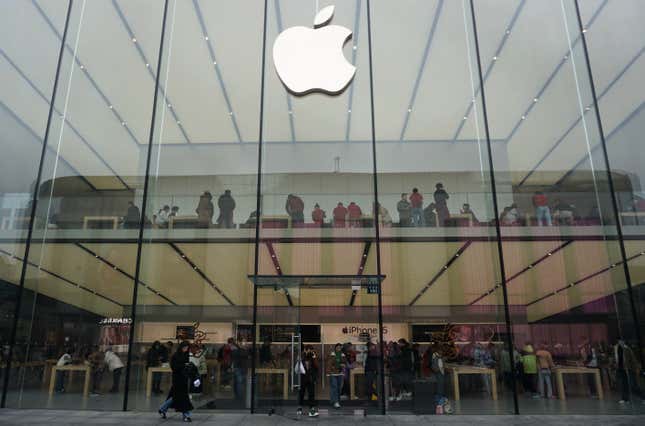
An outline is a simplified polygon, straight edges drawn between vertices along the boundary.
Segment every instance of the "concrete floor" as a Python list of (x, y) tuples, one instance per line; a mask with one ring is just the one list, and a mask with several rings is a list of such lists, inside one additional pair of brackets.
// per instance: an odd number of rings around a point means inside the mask
[[(353, 416), (321, 415), (318, 419), (298, 418), (293, 415), (285, 416), (252, 415), (239, 413), (217, 413), (200, 412), (193, 414), (193, 424), (227, 426), (252, 424), (256, 426), (268, 426), (288, 424), (298, 421), (319, 425), (344, 425), (348, 424), (397, 426), (402, 425), (432, 424), (459, 425), (497, 425), (502, 424), (528, 426), (535, 425), (609, 425), (616, 426), (645, 424), (645, 416), (614, 415), (610, 416), (575, 416), (571, 415), (553, 416), (538, 415), (468, 416), (455, 415), (451, 416), (423, 416), (401, 415), (375, 416)], [(66, 411), (54, 410), (23, 410), (1, 409), (0, 414), (0, 425), (84, 425), (167, 425), (182, 424), (180, 414), (173, 414), (166, 420), (162, 420), (155, 413), (133, 412)]]

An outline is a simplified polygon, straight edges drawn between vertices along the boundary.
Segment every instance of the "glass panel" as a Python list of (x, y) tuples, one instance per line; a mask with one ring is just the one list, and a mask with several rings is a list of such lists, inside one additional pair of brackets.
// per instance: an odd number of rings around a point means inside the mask
[[(315, 394), (319, 411), (338, 410), (351, 414), (354, 409), (377, 411), (382, 392), (375, 388), (365, 389), (378, 381), (378, 356), (374, 352), (366, 366), (367, 338), (345, 330), (366, 328), (374, 331), (370, 338), (376, 344), (378, 340), (378, 297), (359, 285), (352, 289), (353, 278), (377, 273), (374, 218), (372, 213), (374, 200), (366, 2), (354, 1), (336, 2), (334, 16), (329, 24), (313, 30), (315, 15), (333, 2), (305, 2), (298, 0), (270, 1), (267, 20), (267, 51), (261, 192), (262, 202), (258, 265), (258, 274), (282, 278), (292, 276), (339, 280), (332, 286), (302, 286), (297, 293), (287, 293), (284, 288), (269, 288), (258, 291), (259, 326), (274, 324), (317, 328), (320, 336), (316, 341), (302, 340), (306, 344), (311, 343), (320, 361), (316, 377), (305, 377)], [(357, 69), (352, 80), (351, 71), (339, 85), (350, 84), (336, 95), (313, 93), (302, 96), (292, 95), (283, 82), (290, 84), (289, 74), (281, 74), (281, 56), (272, 56), (290, 44), (289, 37), (307, 37), (311, 45), (293, 46), (304, 50), (289, 53), (301, 59), (302, 75), (315, 76), (317, 66), (330, 66), (324, 60), (333, 61), (334, 57), (315, 56), (326, 50), (316, 44), (327, 35), (335, 48), (340, 49), (348, 33), (352, 36), (343, 46), (344, 59)], [(278, 405), (292, 414), (300, 404), (305, 411), (309, 406), (306, 400), (298, 404), (299, 393), (295, 387), (286, 397), (278, 388), (262, 388), (263, 374), (257, 374), (257, 407), (264, 412)], [(326, 87), (324, 83), (331, 73), (338, 73), (341, 81), (346, 69), (341, 63), (338, 69), (331, 69), (317, 81), (309, 81), (307, 88)], [(329, 362), (330, 352), (336, 343), (344, 344), (346, 362)], [(356, 385), (354, 398), (350, 386), (354, 376)], [(365, 367), (368, 372), (369, 381), (363, 379)], [(339, 91), (330, 86), (328, 91)]]
[[(495, 66), (485, 83), (491, 137), (504, 140), (505, 150), (494, 154), (496, 180), (507, 188), (507, 193), (498, 193), (509, 303), (514, 316), (513, 331), (515, 348), (520, 354), (519, 400), (521, 413), (554, 413), (563, 410), (573, 413), (605, 413), (619, 406), (600, 402), (604, 398), (610, 401), (619, 399), (611, 385), (613, 381), (613, 346), (624, 334), (623, 324), (631, 320), (629, 311), (621, 308), (616, 295), (625, 289), (625, 277), (619, 265), (621, 258), (605, 162), (598, 156), (600, 140), (584, 51), (574, 2), (557, 0), (537, 1), (525, 1), (502, 53), (493, 58), (482, 52), (483, 63), (495, 60)], [(504, 2), (482, 0), (476, 3), (477, 19), (484, 29), (479, 34), (482, 44), (495, 44), (500, 34), (485, 28), (508, 21), (503, 9)], [(593, 11), (584, 18), (584, 28), (592, 29), (606, 12), (606, 2), (586, 2)], [(482, 299), (481, 303), (498, 296), (496, 292)], [(624, 177), (615, 174), (616, 181), (625, 182)]]
[[(436, 1), (416, 1), (392, 2), (377, 0), (373, 2), (374, 71), (379, 199), (381, 206), (381, 269), (386, 276), (383, 286), (384, 322), (398, 322), (408, 330), (407, 338), (413, 342), (416, 362), (412, 373), (399, 365), (397, 343), (389, 343), (386, 358), (392, 389), (389, 412), (435, 413), (451, 407), (456, 413), (509, 413), (514, 411), (511, 390), (502, 379), (510, 374), (506, 339), (507, 333), (501, 292), (484, 300), (482, 296), (498, 289), (501, 281), (492, 203), (493, 199), (470, 7), (468, 2)], [(499, 9), (505, 21), (489, 27), (503, 43), (506, 25), (516, 11), (510, 2)], [(504, 142), (495, 136), (491, 142), (493, 152), (499, 154), (505, 150)], [(482, 46), (487, 55), (493, 56), (494, 48)], [(497, 191), (508, 191), (508, 186), (498, 184)]]
[[(136, 322), (133, 351), (136, 361), (132, 377), (129, 406), (138, 410), (156, 410), (165, 401), (172, 382), (183, 396), (174, 398), (174, 407), (184, 412), (188, 407), (188, 393), (192, 394), (192, 406), (199, 409), (223, 409), (247, 409), (251, 406), (246, 382), (249, 377), (253, 287), (247, 276), (253, 271), (255, 219), (248, 220), (256, 205), (261, 41), (263, 1), (242, 2), (176, 1), (168, 4), (157, 105), (149, 168), (146, 215), (150, 222), (144, 231), (140, 266), (141, 280), (137, 295)], [(196, 366), (201, 385), (187, 388), (188, 381), (171, 381), (182, 374), (181, 356), (175, 352), (183, 340), (190, 342), (188, 357)], [(138, 21), (132, 25), (135, 35), (139, 32)], [(157, 347), (156, 341), (172, 348)], [(149, 47), (158, 46), (158, 38)]]
[[(60, 44), (33, 5), (18, 1), (6, 1), (0, 5), (0, 78), (3, 88), (0, 100), (0, 145), (4, 148), (0, 162), (0, 259), (0, 315), (3, 319), (0, 323), (2, 369), (0, 383), (4, 384), (9, 345), (12, 332), (28, 231), (34, 191), (41, 157)], [(20, 344), (14, 347), (10, 389), (14, 393), (22, 387), (30, 388), (43, 373), (44, 359), (38, 359), (32, 368), (26, 366), (25, 361), (34, 358), (25, 353), (27, 349), (24, 340), (20, 340)], [(62, 32), (65, 20), (67, 2), (59, 2), (60, 13), (51, 19), (52, 26)], [(25, 336), (25, 329), (29, 327), (29, 315), (22, 315), (18, 325), (21, 335)], [(51, 175), (54, 163), (51, 154), (43, 167), (43, 175)], [(33, 302), (34, 292), (30, 289), (23, 292), (22, 304), (27, 305)], [(64, 163), (59, 165), (64, 174), (73, 174), (71, 164)]]
[[(638, 145), (645, 123), (645, 90), (639, 80), (645, 68), (643, 21), (645, 14), (642, 3), (635, 1), (628, 1), (617, 4), (609, 3), (598, 13), (590, 2), (584, 0), (580, 5), (580, 13), (585, 21), (594, 20), (593, 25), (585, 32), (598, 100), (599, 109), (605, 135), (606, 147), (619, 209), (619, 216), (625, 238), (624, 243), (633, 290), (634, 300), (640, 323), (635, 325), (632, 316), (629, 295), (624, 285), (617, 287), (613, 298), (620, 313), (622, 333), (642, 366), (643, 347), (638, 345), (638, 330), (641, 338), (645, 332), (643, 321), (645, 317), (645, 293), (641, 284), (645, 283), (643, 263), (645, 259), (645, 244), (642, 236), (645, 225), (645, 170), (642, 161), (633, 153), (638, 152)], [(634, 388), (628, 387), (629, 383), (639, 383), (638, 377), (628, 369), (625, 374), (618, 372), (614, 390), (618, 398), (638, 400), (638, 395), (633, 394)], [(591, 153), (595, 161), (604, 162), (602, 149), (598, 145)], [(625, 278), (617, 272), (614, 277), (619, 283)], [(620, 49), (611, 48), (620, 45)]]
[[(21, 309), (22, 322), (18, 336), (19, 360), (23, 365), (16, 388), (9, 394), (8, 405), (15, 407), (70, 409), (121, 409), (123, 404), (124, 377), (127, 363), (133, 282), (131, 267), (135, 262), (133, 236), (136, 241), (136, 230), (120, 230), (130, 201), (136, 203), (141, 145), (146, 142), (151, 110), (149, 101), (154, 85), (126, 26), (129, 11), (121, 9), (119, 2), (75, 2), (72, 9), (49, 134), (46, 165), (40, 184), (36, 225), (29, 255), (29, 266), (25, 283), (27, 298)], [(53, 50), (44, 57), (56, 54), (62, 38), (67, 2), (31, 2), (23, 6), (34, 24), (25, 26), (41, 48)], [(149, 18), (142, 25), (146, 30), (143, 39), (155, 46), (160, 33), (159, 1), (144, 1), (132, 7)], [(33, 77), (30, 97), (49, 88), (43, 74)], [(156, 52), (153, 48), (147, 52), (151, 61), (155, 60)]]

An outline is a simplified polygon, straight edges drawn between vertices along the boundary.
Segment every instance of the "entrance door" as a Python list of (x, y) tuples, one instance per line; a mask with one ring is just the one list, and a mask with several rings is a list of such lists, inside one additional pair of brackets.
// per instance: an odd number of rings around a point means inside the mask
[[(256, 315), (257, 356), (255, 366), (254, 408), (260, 412), (270, 412), (291, 416), (308, 416), (311, 410), (321, 416), (340, 415), (361, 415), (381, 412), (380, 355), (378, 316), (378, 292), (380, 288), (378, 276), (258, 276), (254, 279), (259, 301), (267, 302), (267, 307), (257, 306)], [(340, 306), (334, 301), (343, 299), (345, 304)]]

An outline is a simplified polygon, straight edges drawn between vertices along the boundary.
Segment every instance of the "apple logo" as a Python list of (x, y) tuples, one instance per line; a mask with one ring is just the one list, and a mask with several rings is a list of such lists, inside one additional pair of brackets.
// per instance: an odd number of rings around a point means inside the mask
[(334, 25), (326, 25), (331, 21), (334, 11), (334, 5), (324, 8), (315, 15), (314, 28), (299, 26), (288, 28), (278, 35), (273, 46), (273, 56), (275, 68), (280, 79), (289, 91), (296, 95), (303, 95), (313, 92), (321, 92), (334, 95), (341, 94), (349, 84), (354, 76), (356, 68), (344, 58), (342, 49), (344, 44), (352, 35), (352, 31), (345, 27)]

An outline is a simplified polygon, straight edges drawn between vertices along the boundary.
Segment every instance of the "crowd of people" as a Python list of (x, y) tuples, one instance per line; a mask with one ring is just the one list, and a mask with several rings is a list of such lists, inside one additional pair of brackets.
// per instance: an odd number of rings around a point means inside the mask
[[(493, 226), (493, 221), (480, 221), (469, 203), (464, 203), (457, 213), (451, 213), (448, 204), (450, 196), (442, 183), (437, 183), (430, 202), (426, 203), (424, 196), (418, 188), (414, 187), (410, 193), (401, 193), (401, 197), (395, 206), (399, 221), (395, 222), (386, 207), (381, 204), (373, 203), (368, 211), (363, 210), (357, 202), (351, 200), (346, 204), (339, 200), (329, 215), (321, 206), (319, 202), (315, 202), (310, 214), (311, 222), (306, 219), (306, 204), (302, 197), (292, 193), (287, 195), (284, 208), (291, 227), (301, 227), (306, 226), (343, 228), (370, 227), (374, 224), (373, 213), (377, 212), (379, 226), (415, 227)], [(500, 212), (499, 222), (501, 226), (551, 226), (555, 225), (572, 226), (583, 222), (582, 217), (576, 206), (561, 197), (555, 197), (552, 203), (544, 192), (538, 190), (531, 196), (532, 212), (523, 211), (515, 202), (503, 207)], [(237, 228), (234, 218), (236, 203), (230, 189), (226, 189), (218, 198), (216, 207), (211, 192), (206, 190), (200, 197), (195, 212), (194, 226), (200, 228), (209, 228), (214, 227), (226, 229)], [(151, 223), (158, 228), (168, 228), (172, 217), (178, 216), (179, 206), (163, 205), (153, 216)], [(140, 214), (138, 207), (130, 201), (126, 215), (123, 218), (124, 228), (135, 228), (139, 226)], [(257, 211), (253, 211), (241, 227), (254, 226), (257, 220)], [(583, 218), (599, 220), (600, 216), (597, 207)], [(218, 215), (214, 221), (216, 211)], [(277, 220), (273, 217), (269, 220)]]

